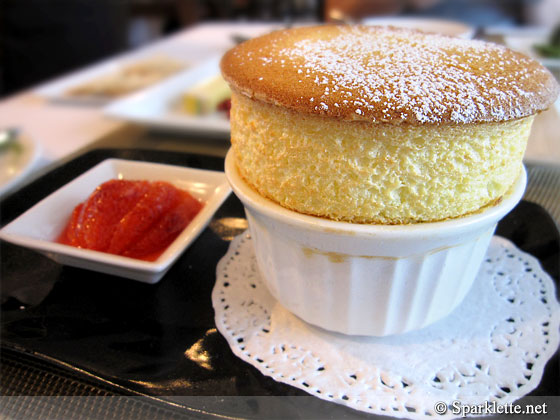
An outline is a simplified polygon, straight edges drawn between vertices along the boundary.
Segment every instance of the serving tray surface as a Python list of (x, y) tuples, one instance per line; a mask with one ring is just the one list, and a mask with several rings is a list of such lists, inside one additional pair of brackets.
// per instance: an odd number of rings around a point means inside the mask
[[(0, 341), (3, 349), (19, 352), (90, 375), (101, 383), (115, 385), (125, 394), (157, 397), (188, 409), (200, 409), (191, 397), (203, 397), (204, 414), (239, 417), (263, 416), (268, 413), (292, 415), (295, 409), (302, 417), (333, 418), (372, 418), (372, 416), (314, 398), (295, 388), (276, 382), (234, 356), (225, 340), (216, 329), (210, 295), (214, 286), (216, 265), (227, 249), (232, 236), (241, 232), (244, 225), (244, 210), (238, 199), (232, 194), (214, 216), (210, 224), (158, 284), (151, 285), (90, 271), (60, 265), (33, 251), (3, 242), (0, 246), (1, 320)], [(141, 160), (223, 171), (223, 158), (191, 154), (144, 150), (100, 149), (85, 154), (57, 168), (0, 202), (0, 220), (2, 226), (62, 185), (106, 158)], [(557, 284), (559, 279), (560, 239), (554, 222), (543, 208), (523, 200), (499, 225), (496, 233), (513, 241), (520, 249), (535, 256)], [(543, 396), (560, 395), (559, 359), (557, 353), (549, 362), (540, 385), (530, 395)], [(296, 397), (301, 398), (265, 399), (259, 403), (228, 404), (227, 396)]]

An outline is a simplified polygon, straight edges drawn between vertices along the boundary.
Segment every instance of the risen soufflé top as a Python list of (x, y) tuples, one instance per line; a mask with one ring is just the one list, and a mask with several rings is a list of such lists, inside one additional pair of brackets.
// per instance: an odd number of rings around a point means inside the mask
[(221, 62), (222, 74), (231, 86), (240, 93), (252, 98), (300, 112), (350, 120), (420, 125), (498, 122), (522, 118), (546, 109), (553, 103), (559, 92), (558, 84), (550, 72), (538, 62), (522, 54), (498, 45), (476, 40), (468, 40), (404, 29), (366, 26), (345, 26), (326, 25), (277, 31), (248, 41), (227, 52)]

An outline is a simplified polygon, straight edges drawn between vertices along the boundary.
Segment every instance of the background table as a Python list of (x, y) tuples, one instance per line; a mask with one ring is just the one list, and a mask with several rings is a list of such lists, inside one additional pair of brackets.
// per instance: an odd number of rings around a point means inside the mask
[[(42, 150), (41, 160), (34, 173), (22, 184), (21, 188), (69, 162), (88, 151), (104, 148), (123, 150), (192, 153), (223, 158), (229, 148), (228, 136), (218, 137), (186, 132), (180, 133), (162, 132), (106, 117), (100, 108), (82, 107), (50, 103), (31, 89), (0, 102), (0, 126), (17, 126), (40, 143)], [(205, 417), (205, 413), (193, 411), (186, 413), (154, 398), (149, 401), (133, 399), (130, 389), (111, 385), (94, 377), (87, 372), (81, 372), (63, 363), (30, 353), (4, 348), (2, 352), (2, 381), (5, 395), (92, 396), (119, 396), (123, 399), (104, 399), (105, 408), (92, 400), (46, 399), (35, 405), (31, 399), (29, 406), (38, 408), (35, 413), (60, 418), (63, 409), (76, 409), (75, 413), (82, 414), (93, 407), (113, 413), (118, 418), (138, 418), (146, 414), (146, 408), (164, 417), (181, 418)], [(536, 117), (525, 159), (529, 175), (528, 189), (524, 198), (540, 204), (553, 216), (557, 227), (560, 220), (560, 119), (558, 109), (553, 108)], [(233, 35), (253, 36), (270, 30), (279, 25), (269, 24), (219, 24), (207, 23), (184, 31), (160, 43), (180, 43), (196, 62), (202, 62), (234, 45)], [(22, 418), (34, 413), (24, 409), (29, 405), (19, 397), (13, 400), (4, 399), (4, 403), (13, 404), (11, 414), (20, 412)], [(334, 407), (326, 412), (333, 418), (351, 418), (356, 414)], [(11, 272), (13, 262), (1, 261), (3, 273)], [(248, 380), (259, 381), (263, 379), (251, 374)], [(242, 211), (238, 207), (235, 217), (242, 218)], [(310, 399), (302, 405), (313, 405), (315, 399)], [(251, 407), (250, 399), (242, 402)], [(121, 55), (110, 60), (120, 60)], [(12, 198), (10, 206), (15, 205)]]

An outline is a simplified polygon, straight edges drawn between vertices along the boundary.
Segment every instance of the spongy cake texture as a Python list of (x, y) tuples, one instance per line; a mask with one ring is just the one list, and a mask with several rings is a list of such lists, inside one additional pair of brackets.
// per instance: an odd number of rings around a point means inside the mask
[(518, 177), (534, 113), (547, 108), (557, 95), (558, 86), (549, 72), (533, 60), (493, 45), (422, 33), (382, 28), (325, 26), (278, 32), (236, 47), (222, 59), (222, 73), (233, 89), (231, 117), (231, 139), (238, 169), (242, 177), (259, 193), (285, 207), (302, 213), (356, 223), (398, 224), (437, 221), (469, 214), (497, 201), (508, 191)]
[(232, 110), (232, 140), (239, 172), (260, 194), (290, 209), (303, 213), (349, 222), (395, 224), (434, 221), (454, 217), (475, 211), (505, 194), (519, 174), (532, 117), (501, 123), (490, 123), (474, 127), (466, 125), (432, 127), (428, 126), (411, 126), (349, 122), (310, 115), (305, 115), (250, 99), (242, 95), (235, 95)]

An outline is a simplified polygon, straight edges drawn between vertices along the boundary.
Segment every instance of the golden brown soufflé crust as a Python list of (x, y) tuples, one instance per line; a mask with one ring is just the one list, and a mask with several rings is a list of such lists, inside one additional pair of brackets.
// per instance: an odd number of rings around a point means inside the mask
[(221, 62), (222, 75), (234, 89), (252, 98), (301, 112), (351, 120), (375, 122), (419, 124), (446, 124), (506, 121), (532, 115), (547, 108), (557, 97), (559, 89), (556, 81), (549, 71), (537, 62), (519, 53), (494, 44), (402, 29), (367, 26), (348, 26), (326, 25), (279, 31), (247, 41), (226, 53)]
[(499, 201), (511, 189), (519, 175), (534, 115), (550, 106), (558, 95), (559, 86), (549, 71), (536, 61), (498, 45), (402, 29), (360, 26), (318, 26), (279, 31), (243, 43), (226, 53), (221, 62), (222, 74), (232, 87), (231, 140), (237, 169), (242, 177), (260, 194), (287, 208), (298, 212), (351, 223), (402, 224), (438, 221), (470, 214)]

